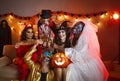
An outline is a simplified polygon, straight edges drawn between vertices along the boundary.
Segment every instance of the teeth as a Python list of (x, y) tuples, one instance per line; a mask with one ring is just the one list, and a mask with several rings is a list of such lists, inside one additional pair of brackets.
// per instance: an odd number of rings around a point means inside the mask
[(58, 65), (63, 65), (65, 62), (66, 61), (58, 62), (55, 60), (55, 64)]

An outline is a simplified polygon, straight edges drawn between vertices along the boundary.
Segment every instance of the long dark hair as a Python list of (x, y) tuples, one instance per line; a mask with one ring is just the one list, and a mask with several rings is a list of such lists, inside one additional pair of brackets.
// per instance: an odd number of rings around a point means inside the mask
[[(68, 21), (64, 21), (57, 30), (58, 33), (59, 29), (60, 30), (64, 30), (66, 34), (66, 39), (64, 43), (65, 44), (64, 47), (66, 48), (67, 47), (71, 47), (71, 43), (69, 37), (70, 39), (70, 33), (71, 29), (68, 27), (67, 22), (70, 22)], [(60, 40), (59, 42), (60, 38), (59, 38), (57, 32), (57, 36), (55, 39), (56, 39), (56, 44), (61, 45), (62, 43)]]
[[(26, 33), (28, 29), (32, 29), (32, 30), (34, 29), (30, 26), (26, 27), (25, 27), (22, 32), (21, 35), (21, 39), (19, 40), (23, 41), (26, 40)], [(33, 31), (33, 35), (32, 39), (36, 39), (35, 36), (34, 32)]]
[[(76, 27), (80, 25), (81, 27), (81, 29), (78, 33), (74, 34), (74, 37), (72, 41), (72, 46), (75, 46), (83, 30), (85, 25), (85, 23), (81, 21), (78, 22), (73, 26), (72, 31), (73, 32), (75, 28)], [(76, 32), (77, 32), (77, 31), (76, 30)]]

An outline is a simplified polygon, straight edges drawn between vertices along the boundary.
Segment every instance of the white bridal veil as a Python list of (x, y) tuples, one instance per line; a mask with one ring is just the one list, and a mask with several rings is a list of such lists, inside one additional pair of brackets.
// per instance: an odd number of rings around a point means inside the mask
[(80, 36), (76, 45), (72, 48), (65, 48), (65, 52), (66, 56), (73, 62), (67, 67), (67, 77), (66, 81), (106, 81), (108, 76), (108, 73), (101, 59), (100, 52), (100, 48), (98, 40), (96, 33), (98, 31), (97, 26), (85, 19), (81, 19), (80, 21), (82, 21), (85, 25), (81, 35)]

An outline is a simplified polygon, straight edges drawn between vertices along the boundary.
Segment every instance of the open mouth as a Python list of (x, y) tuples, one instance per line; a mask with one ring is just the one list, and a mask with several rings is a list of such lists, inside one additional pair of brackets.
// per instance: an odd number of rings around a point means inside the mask
[(55, 60), (55, 64), (58, 65), (63, 65), (65, 62), (66, 61), (58, 62)]

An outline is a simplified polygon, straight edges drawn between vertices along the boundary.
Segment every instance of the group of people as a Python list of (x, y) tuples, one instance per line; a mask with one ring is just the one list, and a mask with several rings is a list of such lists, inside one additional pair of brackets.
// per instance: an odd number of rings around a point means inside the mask
[[(78, 22), (74, 23), (72, 28), (69, 27), (69, 23), (72, 23), (69, 21), (65, 21), (58, 27), (57, 28), (55, 24), (51, 19), (51, 11), (49, 10), (42, 10), (41, 18), (38, 22), (38, 39), (35, 38), (34, 31), (32, 27), (25, 27), (21, 34), (21, 38), (20, 42), (16, 43), (15, 47), (17, 52), (16, 57), (13, 62), (18, 66), (18, 69), (20, 73), (20, 78), (19, 76), (20, 81), (107, 81), (108, 75), (108, 73), (104, 64), (101, 59), (100, 50), (98, 39), (96, 34), (97, 30), (97, 27), (92, 23), (84, 19), (82, 19)], [(52, 67), (51, 63), (51, 59), (54, 54), (59, 53), (64, 53), (71, 62), (67, 67), (63, 68), (59, 67), (60, 68)]]

